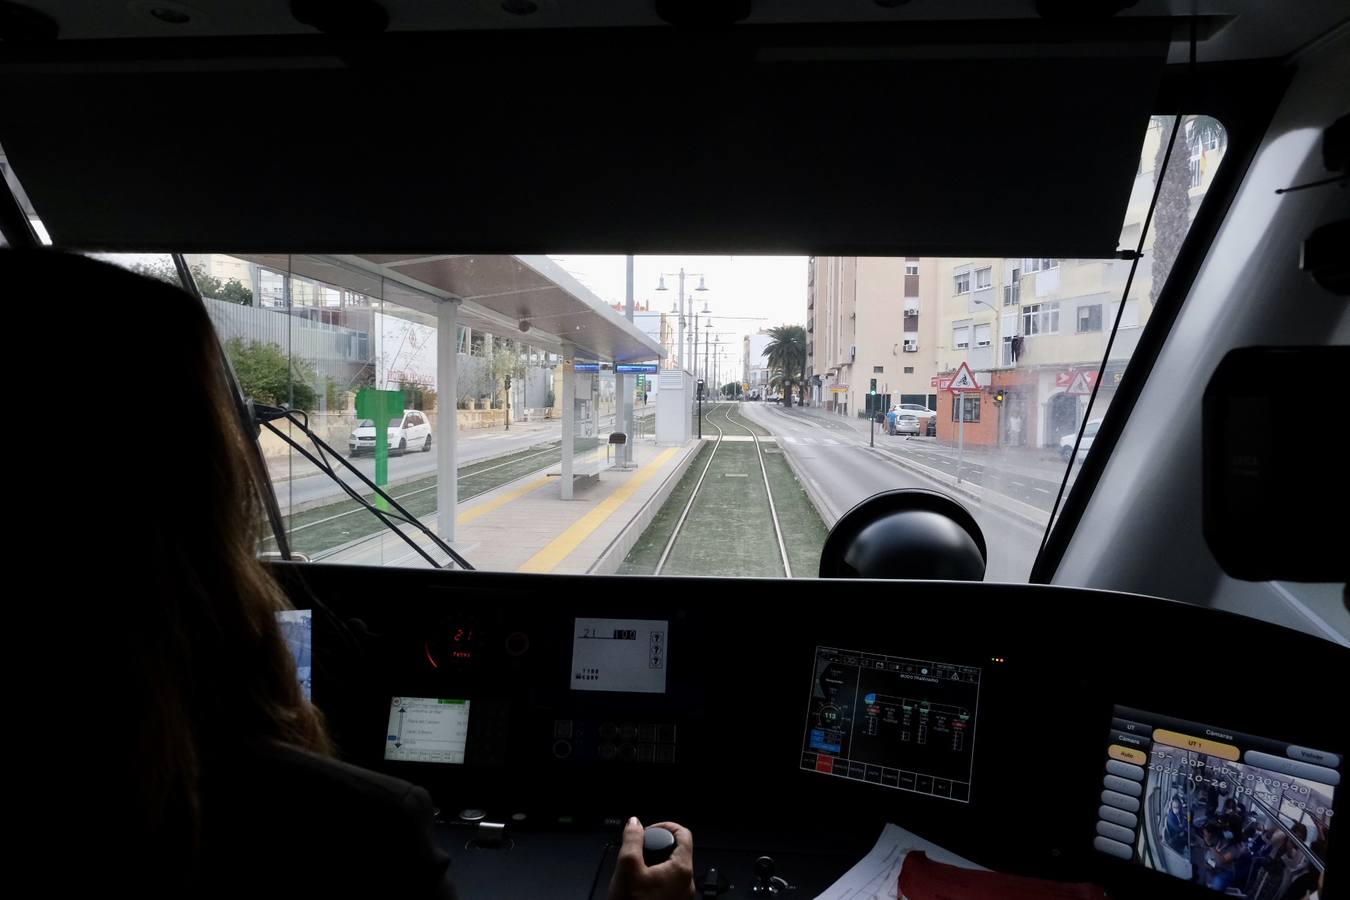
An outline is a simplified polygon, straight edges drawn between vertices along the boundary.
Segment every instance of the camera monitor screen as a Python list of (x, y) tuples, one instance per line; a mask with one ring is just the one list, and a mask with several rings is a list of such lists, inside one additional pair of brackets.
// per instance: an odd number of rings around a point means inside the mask
[(1316, 889), (1325, 869), (1333, 799), (1341, 777), (1342, 760), (1339, 754), (1117, 705), (1106, 747), (1094, 846), (1097, 851), (1234, 897), (1302, 897)]

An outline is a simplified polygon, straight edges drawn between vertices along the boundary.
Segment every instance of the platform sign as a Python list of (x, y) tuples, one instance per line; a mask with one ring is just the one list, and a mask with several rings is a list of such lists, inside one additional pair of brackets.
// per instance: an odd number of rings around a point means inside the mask
[(658, 370), (658, 365), (654, 363), (633, 364), (631, 363), (619, 363), (614, 366), (614, 371), (618, 374), (655, 374)]

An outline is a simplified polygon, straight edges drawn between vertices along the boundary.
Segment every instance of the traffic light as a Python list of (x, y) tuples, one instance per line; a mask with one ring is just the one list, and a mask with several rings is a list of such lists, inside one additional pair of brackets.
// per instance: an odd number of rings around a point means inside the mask
[(996, 405), (1000, 405), (1004, 402), (1005, 396), (1004, 391), (1000, 389), (996, 389), (993, 395), (993, 401)]
[(870, 381), (870, 394), (875, 395), (877, 391), (877, 379), (873, 378)]

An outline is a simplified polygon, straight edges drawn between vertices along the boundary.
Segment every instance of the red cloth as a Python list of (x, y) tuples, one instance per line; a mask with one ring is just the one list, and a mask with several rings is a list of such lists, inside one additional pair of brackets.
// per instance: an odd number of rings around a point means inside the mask
[(987, 871), (972, 870), (933, 861), (922, 851), (911, 851), (906, 855), (899, 878), (899, 894), (907, 900), (1104, 900), (1108, 896), (1101, 887), (1088, 883), (1064, 883)]

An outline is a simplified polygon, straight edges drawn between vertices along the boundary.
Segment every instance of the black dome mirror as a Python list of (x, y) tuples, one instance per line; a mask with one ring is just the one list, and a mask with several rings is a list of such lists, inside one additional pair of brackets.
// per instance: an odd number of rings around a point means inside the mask
[(921, 489), (897, 489), (876, 494), (855, 506), (835, 523), (822, 549), (819, 574), (823, 578), (885, 578), (983, 581), (987, 560), (987, 546), (978, 524), (965, 508), (945, 494)]

